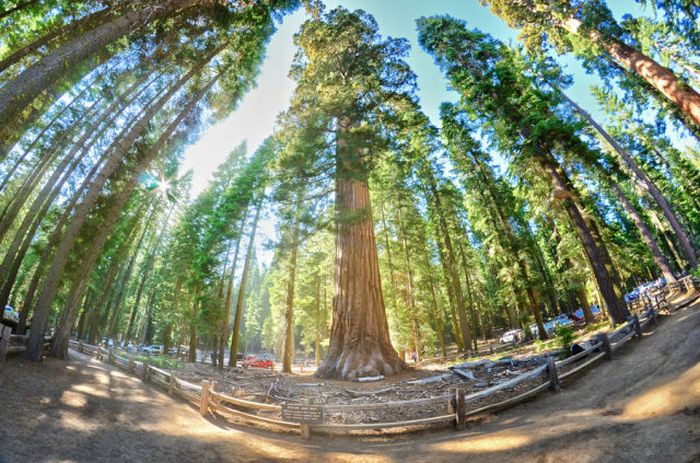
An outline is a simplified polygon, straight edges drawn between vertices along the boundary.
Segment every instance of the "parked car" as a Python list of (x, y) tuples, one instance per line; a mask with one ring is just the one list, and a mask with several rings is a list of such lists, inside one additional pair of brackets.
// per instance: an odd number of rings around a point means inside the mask
[(274, 369), (274, 362), (269, 359), (265, 359), (257, 358), (254, 356), (248, 356), (245, 361), (243, 365), (245, 367), (257, 368), (270, 369)]
[(18, 323), (19, 321), (19, 312), (9, 305), (6, 305), (3, 314), (3, 321), (6, 321), (14, 323)]
[(635, 288), (635, 289), (626, 295), (625, 294), (624, 298), (626, 302), (630, 302), (639, 298), (640, 294), (640, 292), (639, 288)]
[[(585, 322), (585, 317), (583, 309), (580, 308), (571, 315), (575, 322)], [(593, 305), (590, 309), (594, 319), (599, 317), (603, 313), (598, 305)]]
[(163, 346), (157, 345), (150, 345), (152, 346), (147, 346), (143, 348), (143, 352), (150, 355), (156, 355), (161, 354), (163, 350)]
[(556, 326), (572, 326), (573, 324), (572, 320), (566, 315), (565, 314), (561, 314), (552, 319), (552, 323), (554, 323), (556, 329)]
[(514, 330), (508, 331), (503, 334), (499, 340), (499, 344), (507, 344), (521, 342), (525, 337), (524, 331), (521, 329)]

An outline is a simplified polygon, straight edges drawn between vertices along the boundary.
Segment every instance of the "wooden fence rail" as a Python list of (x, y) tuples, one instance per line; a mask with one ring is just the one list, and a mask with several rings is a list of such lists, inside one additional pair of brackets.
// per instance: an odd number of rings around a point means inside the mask
[[(655, 323), (657, 310), (652, 307), (641, 316), (635, 315), (626, 323), (609, 333), (600, 334), (592, 345), (583, 351), (567, 359), (556, 361), (550, 357), (548, 363), (484, 390), (466, 395), (463, 388), (454, 388), (449, 394), (422, 399), (366, 404), (326, 404), (310, 405), (307, 398), (305, 405), (318, 408), (324, 414), (335, 412), (384, 410), (399, 407), (418, 407), (436, 403), (445, 403), (445, 414), (401, 421), (369, 423), (327, 423), (323, 418), (318, 422), (282, 420), (285, 405), (267, 404), (238, 398), (216, 391), (216, 382), (203, 381), (198, 385), (176, 377), (175, 372), (162, 369), (149, 364), (116, 354), (114, 350), (70, 340), (70, 348), (93, 355), (130, 372), (140, 374), (143, 379), (163, 388), (171, 395), (179, 397), (190, 402), (204, 415), (212, 411), (256, 424), (262, 424), (286, 430), (298, 431), (305, 438), (311, 431), (337, 433), (367, 430), (384, 430), (450, 423), (458, 429), (464, 428), (466, 418), (511, 407), (532, 398), (546, 390), (558, 392), (561, 382), (590, 367), (602, 359), (611, 357), (613, 352), (621, 347), (634, 337), (641, 337), (641, 331), (650, 323)], [(512, 389), (526, 382), (534, 383), (517, 394), (496, 402), (470, 408), (469, 404)]]

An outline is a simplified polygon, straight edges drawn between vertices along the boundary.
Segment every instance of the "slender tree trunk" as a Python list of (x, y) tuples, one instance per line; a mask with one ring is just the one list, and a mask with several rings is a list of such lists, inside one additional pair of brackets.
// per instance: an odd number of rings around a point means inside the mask
[(700, 127), (700, 95), (694, 89), (680, 81), (671, 70), (661, 65), (646, 55), (618, 40), (603, 36), (601, 32), (594, 29), (583, 31), (579, 30), (583, 23), (579, 19), (569, 18), (561, 24), (564, 29), (576, 35), (584, 35), (602, 48), (620, 65), (625, 69), (635, 74), (644, 80), (669, 100), (679, 107), (696, 125)]
[(574, 200), (568, 183), (557, 168), (554, 160), (549, 158), (549, 155), (543, 154), (539, 158), (541, 166), (550, 177), (554, 190), (563, 193), (562, 202), (568, 214), (572, 224), (578, 235), (594, 274), (599, 289), (604, 299), (613, 323), (618, 324), (625, 321), (625, 310), (616, 295), (610, 274), (594, 238)]
[(402, 246), (407, 272), (408, 279), (407, 284), (407, 296), (410, 322), (411, 326), (411, 335), (413, 339), (413, 347), (417, 357), (416, 356), (417, 362), (422, 357), (422, 344), (419, 333), (419, 325), (415, 303), (414, 286), (414, 279), (412, 266), (406, 236), (406, 231), (403, 225), (403, 218), (401, 212), (401, 207), (398, 207), (398, 213), (399, 215), (398, 220), (400, 227), (402, 238)]
[[(241, 324), (247, 285), (254, 248), (255, 236), (259, 219), (263, 204), (262, 197), (257, 204), (256, 213), (251, 228), (246, 255), (241, 277), (237, 299), (230, 348), (229, 366), (235, 367), (237, 362), (238, 347), (240, 335)], [(260, 194), (263, 194), (261, 190)]]
[(316, 310), (316, 317), (315, 336), (315, 344), (314, 349), (315, 359), (315, 363), (318, 368), (321, 362), (321, 321), (322, 323), (321, 314), (321, 280), (320, 275), (317, 275), (316, 286), (315, 302)]
[[(67, 352), (70, 336), (75, 320), (79, 304), (92, 272), (110, 235), (113, 228), (120, 216), (120, 212), (132, 192), (127, 189), (114, 201), (106, 215), (106, 219), (92, 240), (81, 264), (81, 274), (77, 276), (78, 280), (72, 285), (69, 298), (61, 313), (54, 335), (51, 347), (51, 356), (61, 359), (67, 359)], [(106, 284), (103, 290), (103, 295), (95, 308), (99, 310), (110, 291), (115, 279), (118, 275), (122, 256), (133, 241), (135, 225), (143, 212), (139, 211), (132, 220), (129, 234), (117, 251), (117, 257), (111, 265), (109, 270)], [(110, 312), (106, 311), (108, 318)]]
[(291, 373), (295, 353), (294, 332), (294, 302), (297, 264), (299, 233), (299, 218), (298, 216), (293, 219), (291, 238), (291, 244), (289, 266), (289, 274), (287, 284), (287, 290), (284, 317), (284, 343), (282, 372)]
[(637, 210), (614, 180), (610, 179), (609, 183), (614, 192), (633, 221), (643, 239), (650, 251), (657, 266), (661, 271), (667, 282), (670, 283), (677, 281), (666, 258), (661, 251), (657, 243), (646, 224)]
[[(236, 243), (230, 278), (226, 298), (226, 303), (224, 317), (222, 321), (221, 332), (219, 339), (219, 368), (223, 370), (224, 364), (224, 355), (227, 339), (228, 341), (228, 327), (230, 317), (234, 309), (233, 304), (233, 291), (235, 283), (236, 268), (246, 220), (248, 215), (249, 204), (247, 204), (245, 208), (241, 223), (239, 234)], [(231, 365), (231, 359), (229, 359), (229, 365)], [(233, 365), (235, 367), (235, 359)]]
[(130, 12), (98, 26), (94, 29), (62, 45), (38, 62), (22, 72), (19, 76), (3, 87), (3, 94), (0, 100), (0, 124), (5, 124), (20, 112), (51, 84), (60, 80), (69, 70), (73, 69), (86, 59), (103, 49), (118, 39), (150, 22), (154, 22), (193, 6), (206, 3), (206, 0), (169, 0), (149, 5), (137, 10)]
[[(502, 205), (504, 201), (499, 192), (497, 191), (492, 171), (486, 168), (481, 160), (476, 157), (475, 153), (469, 151), (465, 154), (470, 155), (491, 199), (490, 203), (495, 210), (500, 222), (501, 227), (496, 226), (496, 229), (501, 228), (505, 233), (506, 237), (506, 241), (516, 261), (520, 277), (525, 284), (526, 293), (529, 301), (530, 310), (534, 317), (538, 328), (538, 335), (541, 340), (548, 340), (548, 335), (544, 327), (543, 319), (539, 304), (535, 296), (526, 262), (520, 252), (521, 248), (508, 216), (503, 209)], [(482, 192), (482, 197), (486, 194)]]
[(472, 342), (464, 296), (458, 274), (455, 249), (452, 242), (439, 193), (433, 179), (431, 177), (429, 186), (435, 206), (444, 252), (440, 255), (444, 258), (446, 273), (446, 278), (448, 285), (451, 289), (456, 309), (464, 351), (470, 350)]
[(4, 18), (13, 14), (29, 6), (39, 3), (39, 0), (30, 0), (20, 3), (15, 6), (4, 11), (0, 12), (0, 19), (4, 19)]
[(361, 377), (381, 375), (390, 376), (402, 370), (406, 366), (392, 346), (388, 328), (380, 278), (366, 167), (346, 141), (347, 133), (355, 124), (344, 118), (338, 124), (336, 131), (336, 230), (335, 293), (333, 304), (333, 319), (328, 353), (316, 373), (318, 377), (350, 380)]
[[(88, 214), (107, 180), (117, 168), (123, 158), (150, 121), (155, 115), (188, 80), (196, 74), (220, 49), (219, 48), (184, 76), (150, 108), (122, 140), (114, 145), (113, 151), (102, 170), (88, 190), (82, 202), (77, 208), (57, 250), (48, 272), (45, 282), (34, 310), (33, 326), (26, 355), (30, 360), (39, 361), (41, 356), (41, 344), (51, 303), (58, 290), (61, 277), (80, 230), (87, 219)], [(176, 120), (164, 133), (156, 143), (156, 147), (149, 150), (147, 155), (140, 161), (139, 173), (147, 168), (178, 125), (194, 107), (199, 98), (203, 96), (205, 92), (200, 91)], [(137, 179), (132, 177), (128, 186), (123, 190), (135, 188)], [(208, 90), (219, 77), (211, 80), (204, 90)]]
[(625, 149), (583, 109), (579, 106), (565, 94), (560, 91), (562, 96), (601, 136), (605, 141), (609, 143), (626, 164), (648, 191), (662, 211), (680, 242), (684, 252), (692, 268), (696, 268), (698, 265), (697, 255), (688, 235), (681, 225), (676, 215), (665, 197), (637, 163), (629, 152)]

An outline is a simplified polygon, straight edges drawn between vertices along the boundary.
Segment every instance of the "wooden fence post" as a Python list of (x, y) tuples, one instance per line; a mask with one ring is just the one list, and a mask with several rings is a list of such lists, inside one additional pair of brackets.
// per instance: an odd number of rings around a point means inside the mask
[(169, 395), (174, 395), (175, 386), (176, 384), (176, 379), (175, 374), (172, 370), (170, 373), (169, 382)]
[(462, 430), (466, 427), (465, 419), (466, 420), (465, 416), (466, 412), (465, 407), (465, 393), (463, 389), (459, 388), (450, 388), (451, 396), (448, 408), (449, 413), (455, 413), (455, 429)]
[(81, 353), (83, 353), (84, 349), (83, 348), (83, 343), (82, 339), (78, 341), (78, 351)]
[(108, 356), (108, 363), (113, 364), (115, 364), (115, 359), (114, 348), (110, 348)]
[(209, 391), (210, 385), (209, 381), (203, 380), (201, 384), (202, 388), (201, 398), (200, 405), (200, 413), (203, 417), (207, 414), (209, 401)]
[(547, 358), (547, 373), (549, 380), (549, 390), (555, 393), (560, 393), (560, 383), (556, 366), (556, 360), (551, 356)]
[(642, 334), (641, 326), (639, 321), (639, 317), (636, 313), (632, 318), (631, 322), (632, 326), (638, 338), (641, 338)]
[(135, 368), (135, 363), (131, 357), (128, 357), (128, 371), (132, 373), (134, 372)]
[(0, 330), (0, 362), (4, 362), (6, 358), (6, 352), (9, 345), (11, 332), (11, 328), (7, 326), (3, 326)]
[[(308, 423), (300, 423), (300, 436), (304, 439), (309, 439), (310, 437), (310, 427)], [(311, 405), (311, 401), (309, 398), (305, 398), (301, 400), (304, 405)]]
[(652, 308), (648, 311), (647, 316), (647, 317), (650, 321), (652, 323), (655, 325), (657, 324), (656, 312), (654, 308)]
[(145, 382), (147, 381), (148, 377), (148, 361), (146, 360), (145, 359), (142, 363), (143, 368), (142, 375), (142, 381)]
[(599, 334), (596, 336), (597, 342), (602, 343), (602, 349), (605, 354), (605, 359), (612, 359), (612, 351), (608, 334), (604, 332)]

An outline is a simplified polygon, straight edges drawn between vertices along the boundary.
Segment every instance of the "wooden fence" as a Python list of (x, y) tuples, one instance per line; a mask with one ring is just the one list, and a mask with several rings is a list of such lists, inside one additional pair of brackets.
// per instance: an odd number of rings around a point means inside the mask
[[(641, 315), (635, 314), (627, 322), (611, 332), (598, 335), (593, 343), (583, 351), (566, 359), (557, 361), (551, 356), (547, 362), (530, 371), (478, 392), (468, 394), (461, 388), (454, 388), (444, 395), (423, 399), (364, 404), (323, 404), (311, 405), (308, 399), (294, 403), (319, 409), (322, 418), (313, 422), (298, 422), (282, 419), (284, 405), (255, 402), (234, 397), (217, 391), (217, 382), (203, 381), (199, 384), (194, 384), (176, 377), (175, 372), (164, 370), (149, 364), (116, 354), (114, 349), (88, 345), (78, 341), (70, 341), (70, 347), (112, 364), (164, 389), (171, 395), (179, 397), (195, 405), (203, 416), (212, 411), (223, 415), (232, 416), (250, 423), (266, 425), (279, 429), (297, 431), (305, 438), (312, 432), (331, 433), (342, 433), (360, 430), (401, 430), (408, 428), (440, 424), (462, 429), (469, 417), (508, 408), (530, 399), (546, 390), (559, 393), (561, 381), (591, 367), (603, 359), (611, 359), (613, 353), (635, 337), (640, 337), (647, 324), (656, 323), (656, 309), (650, 308)], [(416, 408), (428, 405), (444, 404), (444, 413), (422, 418), (398, 421), (363, 423), (331, 423), (324, 418), (334, 412), (361, 412), (401, 408)], [(527, 382), (529, 387), (514, 394), (514, 388)], [(508, 394), (506, 398), (498, 399), (497, 395)]]

